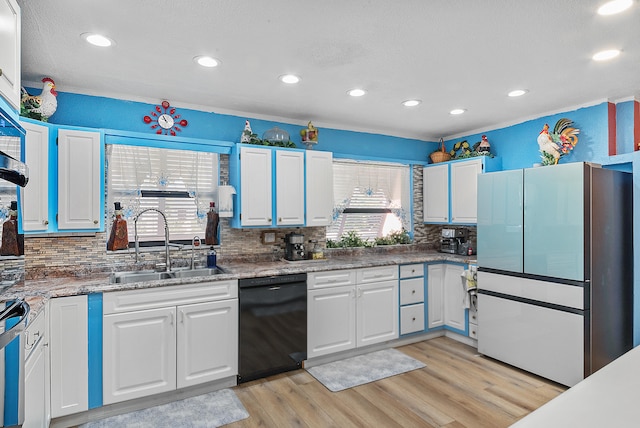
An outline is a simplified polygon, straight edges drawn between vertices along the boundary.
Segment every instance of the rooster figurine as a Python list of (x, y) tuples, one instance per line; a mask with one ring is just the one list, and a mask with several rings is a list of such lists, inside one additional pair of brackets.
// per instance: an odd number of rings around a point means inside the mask
[(43, 89), (40, 95), (29, 95), (26, 90), (22, 87), (21, 104), (21, 110), (20, 114), (23, 116), (39, 120), (46, 122), (50, 116), (54, 114), (57, 108), (57, 93), (55, 89), (55, 82), (49, 76), (42, 79), (43, 85)]
[(570, 152), (574, 148), (578, 141), (579, 129), (573, 127), (573, 121), (562, 117), (556, 124), (552, 132), (549, 132), (549, 125), (545, 124), (537, 139), (540, 150), (543, 165), (548, 165), (557, 164), (560, 158)]

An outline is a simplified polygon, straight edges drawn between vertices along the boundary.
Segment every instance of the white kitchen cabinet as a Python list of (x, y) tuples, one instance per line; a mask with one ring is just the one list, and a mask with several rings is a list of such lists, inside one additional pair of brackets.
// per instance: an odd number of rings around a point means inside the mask
[(275, 154), (276, 158), (276, 173), (275, 177), (276, 187), (276, 226), (304, 225), (305, 220), (305, 184), (304, 177), (305, 159), (304, 152), (298, 151), (292, 151), (276, 150)]
[(333, 196), (333, 157), (331, 152), (310, 150), (305, 153), (306, 159), (306, 226), (327, 226), (331, 224), (332, 220), (334, 203)]
[(272, 150), (264, 148), (244, 146), (240, 148), (240, 166), (241, 182), (240, 188), (241, 206), (240, 218), (242, 226), (272, 226), (272, 206), (273, 202), (272, 187)]
[(175, 325), (176, 311), (175, 307), (171, 307), (108, 315), (103, 318), (103, 345), (104, 349), (103, 372), (103, 404), (110, 404), (176, 389), (176, 338)]
[(429, 264), (427, 268), (428, 279), (427, 280), (427, 285), (428, 321), (427, 328), (431, 329), (443, 326), (444, 324), (444, 283), (445, 269), (444, 264)]
[(451, 263), (428, 264), (428, 280), (427, 284), (428, 294), (428, 329), (444, 326), (445, 329), (454, 331), (461, 334), (467, 335), (467, 310), (464, 304), (466, 289), (463, 285), (461, 274), (464, 270), (464, 265)]
[(20, 189), (23, 208), (22, 212), (23, 228), (24, 232), (39, 231), (47, 231), (49, 223), (49, 176), (49, 127), (25, 121), (20, 122), (26, 131), (25, 146), (25, 162), (29, 167), (29, 181), (27, 186)]
[(423, 167), (423, 212), (425, 223), (470, 224), (477, 224), (477, 175), (486, 172), (495, 171), (501, 168), (501, 162), (499, 158), (490, 158), (486, 156), (454, 161)]
[[(88, 230), (93, 231), (101, 230), (104, 224), (103, 214), (104, 210), (103, 201), (104, 178), (102, 162), (102, 145), (100, 133), (69, 129), (62, 129), (54, 125), (33, 123), (27, 119), (20, 122), (27, 132), (25, 140), (25, 159), (30, 171), (29, 184), (20, 190), (22, 204), (23, 228), (25, 232), (47, 232)], [(49, 153), (49, 140), (58, 140), (57, 148), (58, 165), (55, 164), (55, 154)], [(57, 179), (58, 183), (57, 193), (53, 192), (54, 198), (50, 199), (49, 183)]]
[(51, 299), (49, 308), (50, 312), (49, 326), (50, 338), (51, 409), (51, 417), (55, 418), (88, 410), (88, 307), (86, 295)]
[(448, 164), (442, 164), (423, 168), (423, 208), (424, 222), (445, 223), (449, 223), (449, 168)]
[(0, 19), (2, 29), (0, 32), (0, 95), (13, 107), (19, 111), (20, 107), (21, 83), (20, 75), (21, 69), (21, 10), (16, 0), (0, 0)]
[[(239, 158), (237, 162), (240, 171), (240, 198), (241, 204), (237, 219), (232, 222), (233, 227), (256, 226), (304, 226), (304, 197), (305, 193), (304, 174), (304, 151), (274, 150), (269, 148), (253, 147), (244, 145), (239, 148)], [(275, 155), (275, 167), (272, 161)]]
[(349, 271), (312, 272), (308, 274), (308, 358), (316, 357), (398, 338), (398, 266), (386, 266), (377, 268), (366, 268)]
[(477, 175), (483, 173), (483, 162), (481, 157), (463, 162), (458, 162), (450, 164), (451, 201), (451, 223), (470, 224), (477, 224)]
[(102, 170), (101, 155), (102, 149), (100, 133), (66, 129), (58, 129), (58, 226), (59, 230), (88, 229), (99, 229), (103, 215), (102, 203), (102, 191), (104, 180)]
[(398, 280), (396, 279), (357, 285), (357, 301), (356, 309), (357, 319), (356, 323), (357, 329), (357, 341), (356, 346), (360, 347), (398, 338), (399, 334), (398, 305)]
[(46, 330), (47, 321), (46, 310), (38, 315), (35, 320), (31, 321), (24, 334), (25, 360), (25, 417), (22, 428), (48, 428), (50, 418), (49, 385), (48, 336)]
[(464, 304), (466, 289), (462, 286), (467, 284), (463, 284), (461, 275), (464, 270), (464, 266), (457, 264), (445, 264), (444, 287), (444, 322), (446, 326), (461, 332), (466, 332), (466, 309)]
[(237, 280), (230, 280), (169, 287), (108, 293), (104, 294), (103, 349), (103, 404), (109, 404), (169, 391), (237, 375), (238, 353), (238, 319)]
[(182, 388), (214, 380), (236, 375), (238, 371), (238, 303), (236, 299), (179, 306), (177, 310), (178, 319), (177, 328), (177, 387)]
[(309, 290), (307, 298), (308, 304), (307, 312), (308, 320), (307, 353), (310, 358), (356, 348), (356, 307), (355, 303), (356, 295), (355, 285), (347, 285), (322, 288)]

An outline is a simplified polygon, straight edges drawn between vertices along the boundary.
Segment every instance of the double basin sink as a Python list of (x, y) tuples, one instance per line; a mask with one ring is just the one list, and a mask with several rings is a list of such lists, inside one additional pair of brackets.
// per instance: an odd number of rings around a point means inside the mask
[(137, 271), (115, 272), (110, 275), (110, 283), (129, 283), (160, 280), (167, 279), (172, 279), (191, 278), (205, 276), (210, 276), (227, 273), (223, 269), (219, 267), (213, 268), (181, 269), (173, 270), (169, 272), (164, 271), (160, 272), (147, 270), (143, 271)]

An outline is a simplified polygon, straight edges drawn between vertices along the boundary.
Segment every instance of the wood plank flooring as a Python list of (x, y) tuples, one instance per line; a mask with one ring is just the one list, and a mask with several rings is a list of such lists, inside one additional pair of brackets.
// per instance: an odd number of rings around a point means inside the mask
[(251, 416), (247, 419), (228, 425), (229, 428), (262, 427), (444, 427), (450, 428), (469, 427), (499, 428), (508, 426), (564, 391), (565, 387), (478, 354), (474, 348), (445, 337), (441, 337), (397, 348), (405, 353), (425, 363), (425, 368), (335, 393), (330, 391), (303, 369), (236, 386), (234, 390)]

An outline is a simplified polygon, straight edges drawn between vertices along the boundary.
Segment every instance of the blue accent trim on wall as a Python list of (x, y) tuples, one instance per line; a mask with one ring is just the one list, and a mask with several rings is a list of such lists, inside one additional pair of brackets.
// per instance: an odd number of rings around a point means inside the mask
[(94, 293), (87, 296), (88, 306), (88, 408), (91, 409), (103, 406), (103, 379), (102, 375), (103, 365), (103, 304), (102, 293)]
[[(19, 360), (21, 359), (20, 352), (20, 348), (22, 345), (18, 336), (4, 348), (5, 356), (5, 388), (4, 395), (5, 399), (4, 406), (4, 426), (18, 425), (19, 390), (20, 368)], [(6, 320), (5, 331), (16, 325), (19, 320), (19, 316)]]

